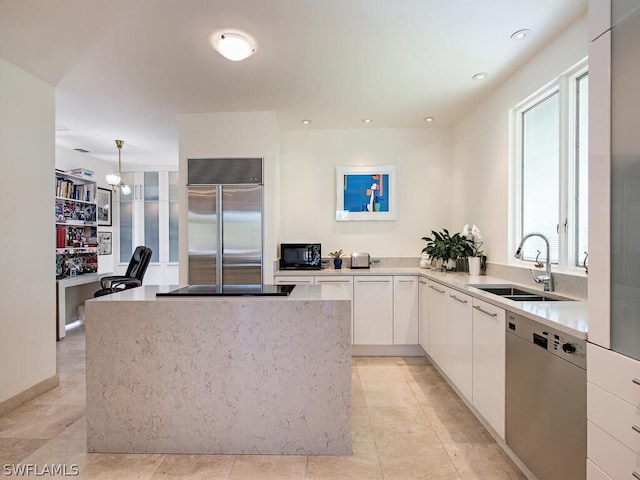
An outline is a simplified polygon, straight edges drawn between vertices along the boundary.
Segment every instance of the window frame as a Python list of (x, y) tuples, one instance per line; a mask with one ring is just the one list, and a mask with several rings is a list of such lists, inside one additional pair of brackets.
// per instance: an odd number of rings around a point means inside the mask
[(523, 235), (531, 232), (522, 232), (523, 192), (523, 129), (522, 114), (557, 92), (559, 96), (559, 209), (557, 217), (558, 245), (558, 262), (552, 262), (556, 271), (586, 275), (580, 261), (581, 257), (578, 251), (578, 214), (577, 201), (579, 152), (577, 143), (578, 137), (578, 81), (588, 74), (588, 59), (584, 58), (557, 78), (543, 86), (511, 109), (509, 113), (510, 143), (510, 193), (508, 257), (513, 265), (532, 267), (534, 262), (530, 260), (517, 260), (513, 255)]

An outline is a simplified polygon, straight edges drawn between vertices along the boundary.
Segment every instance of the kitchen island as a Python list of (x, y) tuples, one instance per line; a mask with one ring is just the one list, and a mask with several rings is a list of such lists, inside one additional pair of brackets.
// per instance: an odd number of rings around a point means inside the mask
[(130, 453), (251, 454), (351, 454), (351, 309), (349, 297), (339, 286), (298, 286), (287, 297), (156, 297), (157, 291), (168, 291), (176, 287), (145, 286), (88, 301), (86, 305), (87, 446), (89, 452)]

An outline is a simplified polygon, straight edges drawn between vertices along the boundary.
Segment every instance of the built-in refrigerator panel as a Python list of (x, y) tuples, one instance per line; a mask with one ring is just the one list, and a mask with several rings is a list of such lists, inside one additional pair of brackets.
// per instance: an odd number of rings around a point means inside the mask
[(206, 284), (217, 284), (218, 246), (218, 239), (217, 188), (213, 186), (189, 186), (188, 191), (188, 226), (187, 235), (188, 239), (189, 277), (189, 284), (195, 285)]
[(189, 272), (188, 279), (190, 285), (262, 285), (263, 235), (262, 206), (263, 202), (262, 171), (262, 158), (240, 159), (225, 159), (188, 159), (188, 240)]
[[(640, 134), (638, 117), (640, 110), (640, 90), (637, 83), (640, 78), (640, 3), (626, 0), (612, 2), (614, 23), (611, 33), (611, 227), (611, 349), (622, 354), (640, 360)], [(588, 295), (599, 295), (590, 291)]]
[(225, 185), (221, 187), (222, 195), (222, 213), (223, 225), (222, 260), (223, 264), (222, 275), (222, 285), (260, 285), (262, 281), (262, 187), (258, 185), (246, 186)]

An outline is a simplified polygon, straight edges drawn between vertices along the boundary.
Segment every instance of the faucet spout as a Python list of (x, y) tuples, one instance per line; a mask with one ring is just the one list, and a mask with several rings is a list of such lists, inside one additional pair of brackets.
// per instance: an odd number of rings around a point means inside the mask
[(550, 250), (550, 243), (546, 236), (540, 233), (533, 232), (525, 235), (522, 239), (515, 253), (515, 258), (522, 259), (523, 254), (522, 251), (523, 246), (528, 239), (534, 236), (542, 238), (546, 244), (546, 248), (545, 271), (544, 275), (536, 275), (533, 269), (530, 270), (533, 278), (536, 283), (544, 283), (544, 291), (553, 291), (554, 289), (553, 279), (551, 271)]

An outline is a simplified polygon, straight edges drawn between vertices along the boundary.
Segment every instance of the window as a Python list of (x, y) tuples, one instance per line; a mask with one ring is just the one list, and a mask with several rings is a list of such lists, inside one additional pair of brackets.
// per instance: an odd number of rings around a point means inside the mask
[[(587, 225), (587, 170), (588, 82), (587, 62), (585, 60), (511, 110), (513, 139), (514, 206), (511, 228), (513, 250), (525, 234), (535, 232), (543, 234), (550, 242), (550, 260), (564, 270), (582, 266), (588, 248)], [(533, 237), (525, 243), (523, 250), (523, 261), (546, 261), (546, 246), (543, 240), (537, 237)]]

